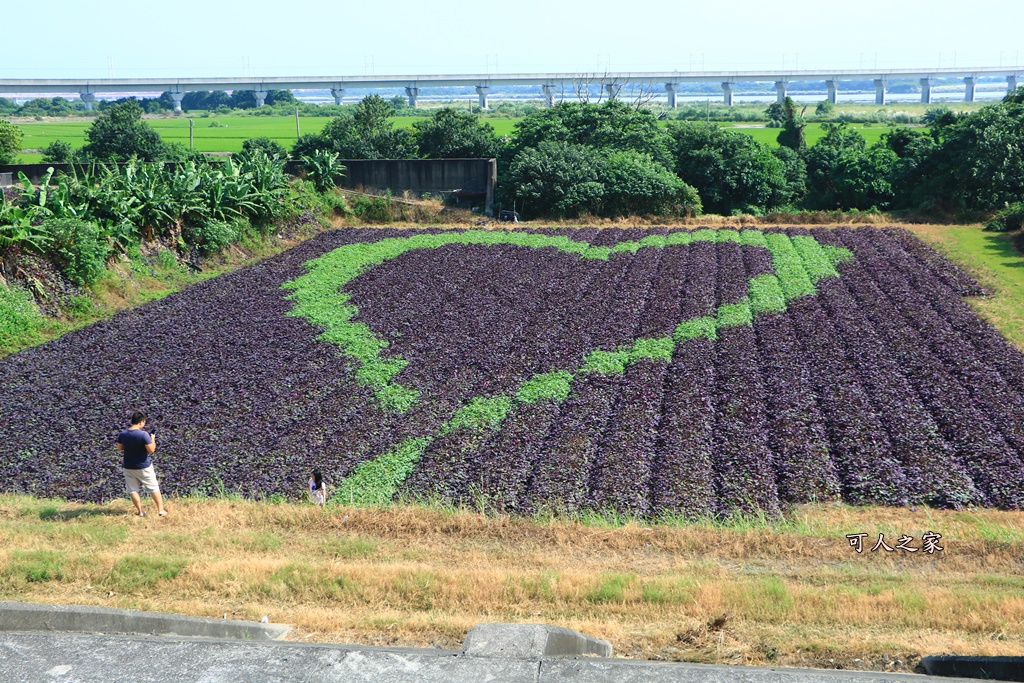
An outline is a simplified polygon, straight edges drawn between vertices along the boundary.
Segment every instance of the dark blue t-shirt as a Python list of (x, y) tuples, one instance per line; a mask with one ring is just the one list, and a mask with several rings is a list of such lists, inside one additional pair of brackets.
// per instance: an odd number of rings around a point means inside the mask
[(146, 445), (153, 443), (152, 438), (146, 431), (139, 429), (125, 429), (119, 435), (116, 442), (123, 446), (123, 469), (143, 469), (149, 467), (152, 463), (150, 456), (146, 449)]

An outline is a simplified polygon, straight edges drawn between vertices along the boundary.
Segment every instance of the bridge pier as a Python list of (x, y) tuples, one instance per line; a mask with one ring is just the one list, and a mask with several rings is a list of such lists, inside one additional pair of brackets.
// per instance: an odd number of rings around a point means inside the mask
[(834, 79), (832, 80), (826, 80), (825, 82), (827, 90), (827, 101), (833, 104), (837, 104), (838, 98), (838, 87), (839, 81)]
[(921, 102), (925, 104), (930, 104), (932, 101), (932, 89), (933, 81), (930, 77), (920, 78), (921, 90)]
[(90, 92), (81, 92), (80, 96), (82, 100), (85, 105), (86, 110), (92, 110), (95, 99), (95, 94)]
[(264, 90), (257, 90), (253, 92), (256, 104), (256, 107), (263, 107), (265, 102), (268, 92)]
[(876, 91), (876, 96), (875, 101), (876, 105), (884, 105), (886, 102), (886, 80), (881, 78), (877, 79), (874, 79), (874, 83)]
[(614, 83), (607, 83), (603, 86), (608, 96), (608, 100), (615, 100), (622, 86)]
[(668, 102), (668, 106), (673, 109), (677, 108), (677, 92), (679, 87), (679, 83), (666, 83), (665, 87), (667, 94)]
[(965, 86), (965, 102), (975, 102), (976, 81), (976, 77), (969, 76), (964, 78)]
[(336, 105), (341, 105), (345, 90), (344, 88), (332, 88), (331, 93), (334, 99)]
[(185, 93), (179, 92), (171, 92), (170, 94), (173, 104), (173, 111), (177, 113), (182, 112), (182, 101)]
[(776, 81), (775, 86), (777, 93), (777, 101), (780, 105), (784, 101), (787, 95), (788, 82), (784, 81)]
[(723, 90), (723, 101), (726, 106), (733, 106), (734, 95), (733, 94), (733, 82), (722, 82), (721, 86)]
[(406, 87), (405, 90), (408, 99), (409, 107), (416, 108), (419, 89), (418, 87)]
[(556, 85), (542, 85), (543, 94), (547, 107), (554, 107), (554, 96)]
[(1007, 93), (1012, 94), (1018, 87), (1018, 76), (1015, 74), (1006, 76), (1007, 84)]
[(479, 101), (479, 105), (481, 109), (485, 110), (489, 109), (488, 100), (488, 95), (490, 91), (490, 86), (476, 86), (476, 92), (478, 95)]

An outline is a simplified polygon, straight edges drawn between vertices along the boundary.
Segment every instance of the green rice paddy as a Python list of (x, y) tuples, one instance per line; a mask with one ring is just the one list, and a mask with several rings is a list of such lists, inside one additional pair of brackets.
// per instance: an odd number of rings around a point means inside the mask
[[(193, 140), (194, 148), (203, 152), (239, 152), (245, 139), (264, 136), (273, 139), (290, 149), (296, 138), (296, 120), (292, 117), (268, 116), (227, 116), (194, 117)], [(92, 120), (69, 120), (33, 122), (18, 124), (24, 134), (23, 147), (26, 152), (18, 157), (23, 164), (41, 162), (41, 154), (27, 150), (39, 150), (58, 139), (68, 141), (75, 149), (85, 144), (85, 132)], [(189, 119), (185, 117), (147, 120), (165, 141), (189, 145)], [(766, 128), (764, 124), (748, 123), (719, 123), (723, 127), (750, 135), (760, 142), (775, 145), (779, 129)], [(863, 135), (869, 145), (879, 141), (882, 135), (894, 127), (886, 124), (853, 124), (852, 128)], [(320, 132), (329, 121), (331, 117), (300, 117), (299, 132), (303, 134)], [(511, 135), (514, 127), (520, 119), (504, 118), (485, 118), (499, 136)], [(813, 144), (824, 135), (821, 123), (809, 123), (805, 131), (808, 143)], [(395, 127), (410, 128), (414, 122), (428, 117), (398, 116), (393, 119)]]

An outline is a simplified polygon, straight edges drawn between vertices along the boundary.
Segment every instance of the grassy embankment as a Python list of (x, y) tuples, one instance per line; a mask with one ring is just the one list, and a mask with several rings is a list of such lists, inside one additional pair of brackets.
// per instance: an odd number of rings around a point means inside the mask
[[(386, 510), (331, 508), (234, 500), (171, 500), (169, 517), (132, 518), (126, 500), (102, 506), (60, 503), (10, 496), (0, 498), (0, 599), (98, 605), (255, 620), (263, 616), (295, 626), (291, 639), (456, 648), (474, 623), (493, 621), (544, 622), (569, 626), (610, 640), (620, 655), (642, 658), (749, 664), (908, 670), (924, 655), (953, 652), (995, 655), (1017, 654), (1024, 629), (1024, 581), (1020, 558), (1024, 543), (1024, 512), (964, 512), (818, 506), (797, 508), (785, 522), (676, 527), (633, 524), (616, 527), (561, 521), (488, 518), (474, 513), (408, 508)], [(919, 537), (928, 530), (943, 534), (936, 554), (869, 551), (879, 532), (891, 541), (903, 533)], [(864, 532), (872, 537), (859, 556), (844, 535)]]
[[(103, 605), (251, 619), (269, 618), (296, 626), (295, 639), (456, 647), (473, 623), (499, 620), (564, 624), (611, 640), (620, 654), (636, 657), (713, 662), (907, 670), (923, 655), (945, 653), (1018, 654), (1024, 626), (1024, 512), (951, 511), (815, 506), (798, 507), (782, 521), (654, 527), (633, 523), (615, 527), (598, 522), (488, 518), (471, 512), (400, 508), (384, 510), (327, 509), (236, 500), (176, 499), (167, 518), (132, 518), (127, 501), (95, 506), (0, 496), (0, 599)], [(1024, 263), (1003, 236), (981, 233), (977, 227), (913, 227), (997, 292), (973, 304), (1024, 349)], [(905, 533), (919, 539), (926, 530), (941, 533), (944, 550), (935, 554), (869, 551), (880, 532), (890, 541)], [(846, 533), (869, 533), (869, 545), (860, 556), (847, 544)]]
[(22, 289), (11, 289), (0, 283), (0, 358), (19, 349), (53, 339), (67, 332), (110, 317), (121, 310), (135, 307), (170, 294), (190, 285), (233, 270), (291, 247), (306, 235), (285, 238), (248, 236), (217, 257), (205, 260), (202, 271), (196, 272), (178, 262), (172, 252), (161, 247), (147, 250), (147, 254), (138, 253), (111, 262), (103, 276), (64, 305), (59, 316), (42, 316), (28, 293)]

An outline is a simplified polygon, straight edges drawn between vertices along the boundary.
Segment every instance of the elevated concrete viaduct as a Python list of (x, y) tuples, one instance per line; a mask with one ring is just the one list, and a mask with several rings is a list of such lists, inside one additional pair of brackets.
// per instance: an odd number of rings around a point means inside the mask
[(475, 87), (481, 107), (486, 109), (491, 88), (502, 85), (539, 86), (548, 105), (553, 105), (557, 93), (575, 93), (578, 88), (599, 85), (613, 98), (619, 95), (627, 84), (648, 88), (653, 84), (662, 84), (671, 107), (677, 105), (677, 93), (681, 84), (698, 82), (721, 83), (724, 104), (732, 106), (735, 84), (739, 82), (774, 83), (779, 102), (786, 96), (790, 82), (822, 81), (828, 101), (837, 102), (841, 81), (870, 80), (875, 83), (877, 104), (885, 104), (887, 83), (896, 79), (918, 79), (922, 86), (921, 101), (931, 102), (933, 82), (940, 78), (960, 78), (965, 82), (965, 101), (974, 101), (977, 80), (982, 77), (1005, 77), (1008, 91), (1015, 90), (1024, 70), (1024, 66), (1005, 67), (865, 70), (718, 71), (687, 72), (549, 73), (382, 76), (163, 79), (155, 78), (123, 79), (0, 79), (0, 93), (40, 93), (53, 94), (78, 92), (88, 109), (92, 108), (97, 93), (169, 92), (176, 110), (180, 110), (182, 98), (188, 91), (253, 90), (257, 106), (263, 106), (269, 89), (329, 89), (337, 103), (341, 103), (346, 89), (384, 89), (403, 88), (411, 106), (415, 106), (421, 89), (435, 87)]

